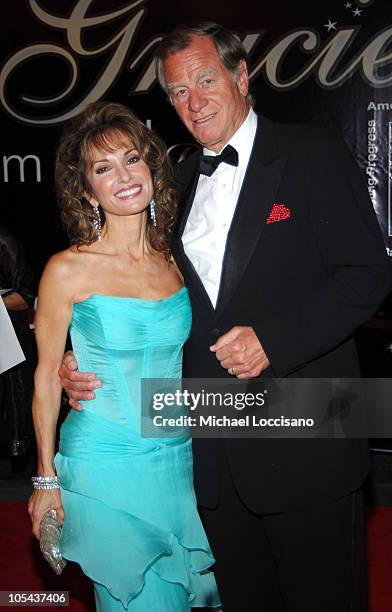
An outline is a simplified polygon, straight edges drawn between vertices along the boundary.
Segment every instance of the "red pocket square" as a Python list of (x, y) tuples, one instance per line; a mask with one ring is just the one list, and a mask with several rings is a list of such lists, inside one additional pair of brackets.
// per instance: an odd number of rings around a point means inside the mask
[(275, 203), (272, 208), (268, 217), (266, 221), (266, 224), (274, 223), (291, 217), (291, 210), (284, 205), (280, 203)]

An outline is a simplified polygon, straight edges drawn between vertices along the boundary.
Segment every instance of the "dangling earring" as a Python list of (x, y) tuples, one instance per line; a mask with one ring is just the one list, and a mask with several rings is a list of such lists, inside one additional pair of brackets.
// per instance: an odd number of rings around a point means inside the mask
[(101, 218), (99, 210), (99, 206), (94, 206), (93, 208), (95, 217), (93, 221), (93, 223), (96, 233), (97, 236), (97, 240), (100, 241), (102, 237), (102, 227)]
[(153, 226), (156, 227), (157, 223), (156, 222), (156, 216), (155, 203), (154, 199), (152, 199), (149, 204), (150, 208), (150, 217), (152, 221)]

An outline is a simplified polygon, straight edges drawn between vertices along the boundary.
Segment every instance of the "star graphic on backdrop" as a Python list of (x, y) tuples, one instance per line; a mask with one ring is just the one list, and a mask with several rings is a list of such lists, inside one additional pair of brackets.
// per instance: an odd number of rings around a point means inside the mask
[(353, 11), (353, 15), (356, 16), (360, 16), (362, 14), (362, 10), (360, 10), (357, 8)]
[(337, 22), (331, 22), (330, 18), (329, 20), (328, 18), (328, 24), (324, 24), (324, 28), (325, 26), (328, 30), (328, 32), (332, 30), (336, 30), (336, 28)]
[(350, 2), (346, 2), (346, 4), (344, 5), (346, 9), (351, 9), (352, 7), (352, 3)]

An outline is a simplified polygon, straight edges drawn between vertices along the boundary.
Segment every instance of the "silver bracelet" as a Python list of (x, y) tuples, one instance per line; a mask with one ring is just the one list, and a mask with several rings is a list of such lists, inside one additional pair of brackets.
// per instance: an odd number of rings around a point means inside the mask
[(60, 488), (60, 484), (57, 476), (43, 476), (39, 475), (31, 478), (34, 489), (43, 490), (51, 490)]

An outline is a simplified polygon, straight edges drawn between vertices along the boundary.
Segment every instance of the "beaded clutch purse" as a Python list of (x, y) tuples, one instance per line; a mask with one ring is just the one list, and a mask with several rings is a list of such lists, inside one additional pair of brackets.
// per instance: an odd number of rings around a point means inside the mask
[(56, 510), (50, 509), (45, 513), (41, 522), (40, 531), (40, 548), (43, 555), (46, 560), (50, 565), (57, 575), (60, 575), (66, 564), (66, 560), (62, 557), (59, 546), (62, 524), (58, 522), (57, 517)]

